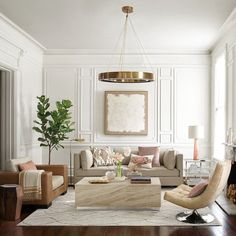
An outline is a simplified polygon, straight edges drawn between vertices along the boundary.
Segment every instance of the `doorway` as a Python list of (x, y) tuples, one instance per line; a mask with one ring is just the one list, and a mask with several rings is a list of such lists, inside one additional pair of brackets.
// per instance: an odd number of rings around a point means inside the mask
[(5, 170), (8, 161), (13, 158), (14, 152), (14, 80), (13, 75), (14, 75), (13, 71), (8, 70), (4, 68), (0, 67), (0, 170)]

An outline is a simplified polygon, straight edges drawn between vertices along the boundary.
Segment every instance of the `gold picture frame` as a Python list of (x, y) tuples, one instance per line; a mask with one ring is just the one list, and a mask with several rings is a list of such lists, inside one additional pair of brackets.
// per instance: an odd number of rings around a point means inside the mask
[(105, 130), (104, 131), (106, 135), (148, 135), (148, 91), (105, 91), (105, 123), (104, 121)]

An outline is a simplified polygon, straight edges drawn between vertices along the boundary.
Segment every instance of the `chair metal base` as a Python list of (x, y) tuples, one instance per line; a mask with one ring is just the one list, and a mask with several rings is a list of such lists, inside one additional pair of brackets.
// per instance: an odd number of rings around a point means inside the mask
[(176, 219), (181, 222), (189, 223), (194, 224), (199, 224), (210, 223), (214, 220), (214, 216), (210, 214), (200, 214), (196, 211), (198, 210), (195, 210), (191, 212), (183, 212), (176, 215)]

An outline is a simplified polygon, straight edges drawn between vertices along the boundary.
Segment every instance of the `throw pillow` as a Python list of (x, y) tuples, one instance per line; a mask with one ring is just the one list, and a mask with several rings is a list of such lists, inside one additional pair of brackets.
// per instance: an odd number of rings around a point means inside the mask
[(128, 166), (128, 168), (133, 169), (134, 169), (135, 166), (138, 166), (139, 167), (151, 169), (152, 167), (152, 161), (154, 156), (152, 155), (141, 156), (139, 155), (131, 154), (131, 157), (130, 162)]
[(163, 157), (163, 163), (166, 168), (171, 170), (175, 168), (176, 162), (176, 158), (175, 156), (176, 154), (174, 150), (170, 150), (166, 151)]
[(28, 161), (28, 162), (17, 165), (19, 166), (19, 170), (21, 171), (30, 170), (37, 170), (35, 163), (31, 161)]
[(93, 156), (92, 152), (88, 149), (81, 151), (81, 163), (82, 169), (87, 170), (92, 167), (93, 163)]
[(160, 166), (159, 155), (159, 148), (157, 147), (138, 147), (140, 157), (141, 156), (150, 155), (154, 155), (154, 157), (152, 162), (152, 166), (155, 167), (156, 167)]
[(201, 181), (201, 182), (194, 186), (190, 192), (188, 196), (190, 198), (192, 198), (198, 196), (205, 191), (205, 190), (208, 185), (208, 181)]
[(109, 147), (105, 147), (103, 148), (94, 148), (93, 151), (94, 166), (109, 166), (114, 165), (113, 159), (112, 156), (112, 152), (110, 148)]

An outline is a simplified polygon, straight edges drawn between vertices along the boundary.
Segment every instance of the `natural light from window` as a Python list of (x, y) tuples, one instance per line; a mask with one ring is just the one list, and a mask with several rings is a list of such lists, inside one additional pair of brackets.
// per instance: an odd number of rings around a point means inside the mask
[(214, 105), (215, 103), (214, 110), (214, 118), (215, 116), (214, 123), (214, 149), (213, 154), (214, 158), (219, 159), (217, 160), (222, 160), (224, 159), (225, 151), (223, 143), (225, 142), (226, 128), (226, 61), (225, 54), (222, 54), (217, 58), (214, 69), (214, 77), (215, 81), (214, 85)]

